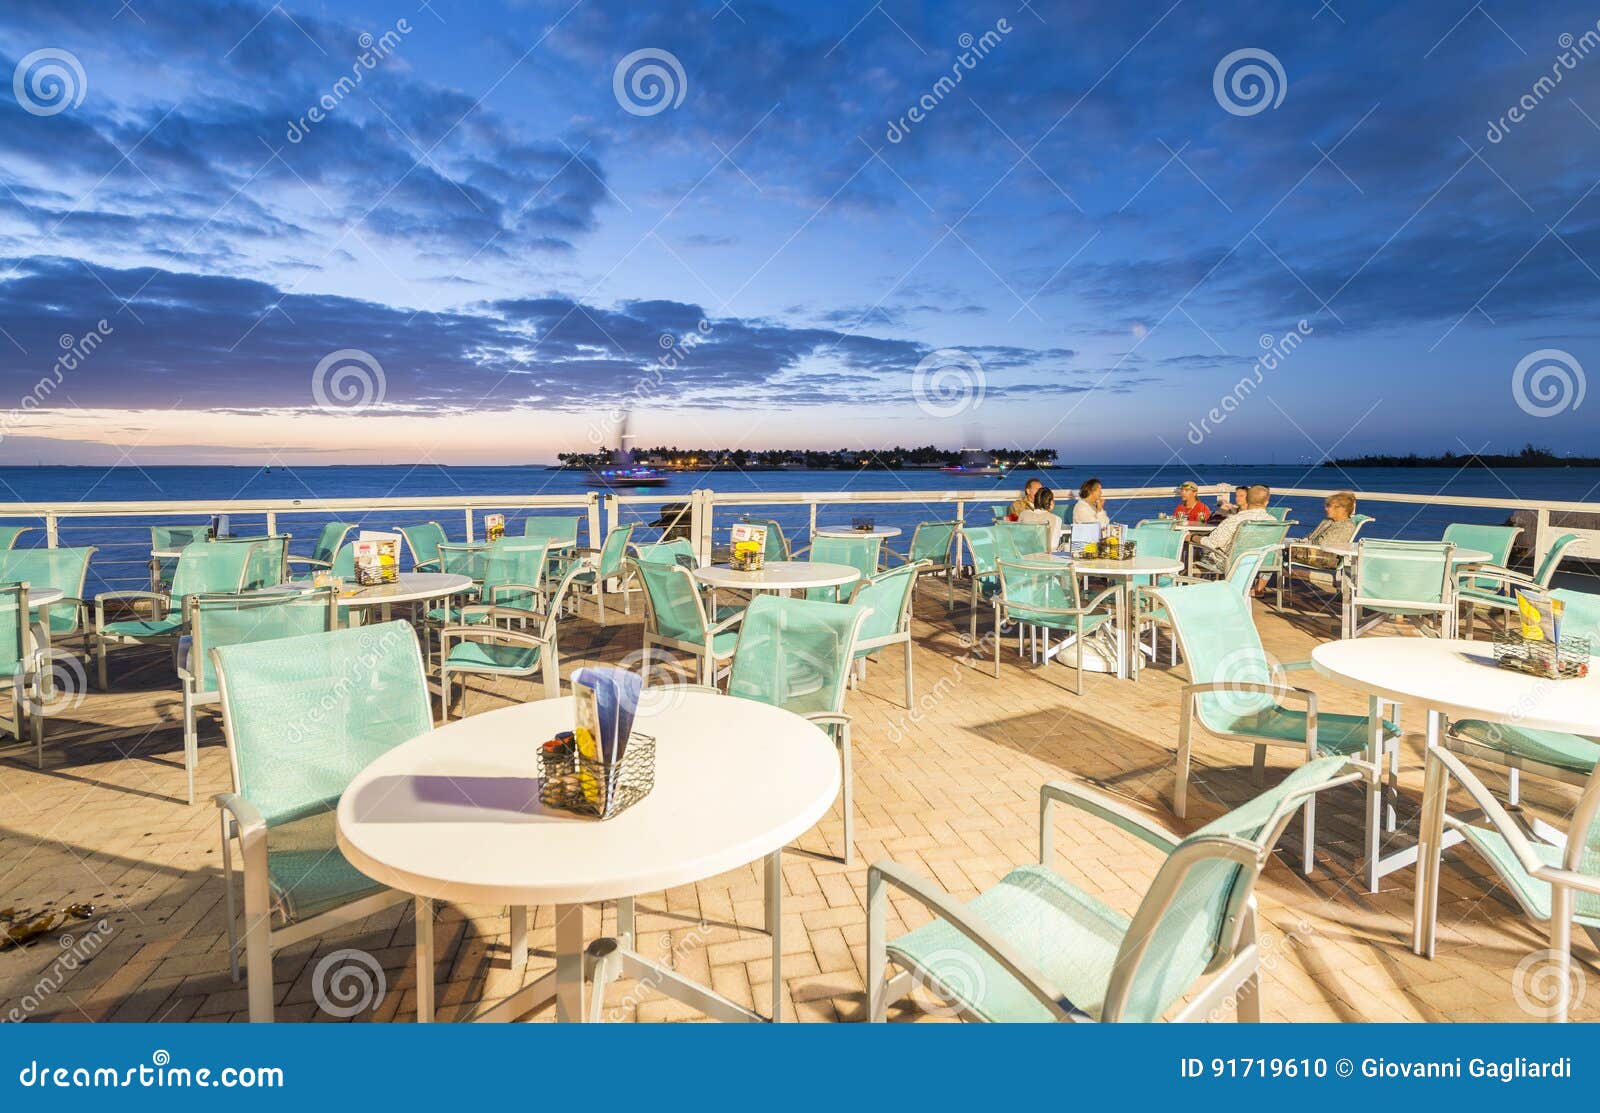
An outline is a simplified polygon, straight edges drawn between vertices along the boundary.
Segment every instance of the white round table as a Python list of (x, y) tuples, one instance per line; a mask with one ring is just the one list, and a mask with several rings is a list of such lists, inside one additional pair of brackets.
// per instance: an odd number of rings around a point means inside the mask
[[(431, 901), (512, 906), (514, 963), (526, 957), (525, 908), (556, 905), (556, 970), (480, 1018), (519, 1016), (554, 995), (559, 1019), (578, 1020), (583, 1014), (583, 906), (618, 899), (619, 933), (630, 943), (633, 897), (696, 882), (766, 857), (768, 927), (773, 936), (773, 1017), (781, 994), (780, 852), (830, 811), (841, 785), (839, 752), (821, 728), (786, 710), (734, 697), (692, 692), (664, 692), (642, 700), (636, 730), (656, 739), (654, 787), (648, 796), (610, 820), (600, 821), (545, 809), (539, 800), (538, 751), (543, 741), (574, 726), (574, 701), (569, 697), (515, 706), (455, 721), (394, 748), (359, 773), (341, 796), (337, 814), (337, 843), (351, 863), (373, 879), (417, 897), (419, 1021), (432, 1018)], [(714, 1014), (747, 1020), (755, 1015), (718, 997)], [(712, 991), (695, 986), (696, 1001), (704, 1008)], [(671, 992), (671, 976), (657, 988)]]
[[(1115, 580), (1116, 600), (1116, 672), (1119, 679), (1126, 679), (1137, 671), (1138, 663), (1136, 657), (1138, 652), (1136, 632), (1131, 629), (1133, 617), (1132, 594), (1134, 577), (1177, 574), (1183, 570), (1182, 562), (1176, 558), (1138, 556), (1125, 560), (1073, 558), (1065, 554), (1032, 554), (1024, 559), (1049, 562), (1071, 567), (1076, 574), (1100, 576)], [(1091, 658), (1084, 658), (1085, 670), (1106, 671), (1104, 666), (1091, 664)], [(1046, 658), (1055, 654), (1047, 649)]]
[[(1359, 547), (1358, 543), (1332, 543), (1317, 545), (1311, 545), (1304, 541), (1289, 538), (1284, 544), (1316, 549), (1344, 559), (1351, 559), (1358, 555)], [(1492, 554), (1486, 551), (1469, 548), (1456, 547), (1452, 554), (1452, 564), (1476, 564), (1487, 563), (1492, 560)]]
[(395, 583), (353, 588), (353, 582), (347, 579), (338, 599), (338, 605), (343, 610), (357, 612), (376, 607), (380, 608), (381, 620), (388, 621), (392, 616), (392, 607), (396, 604), (428, 601), (462, 593), (473, 586), (474, 581), (467, 576), (445, 573), (400, 573)]
[(735, 589), (749, 591), (775, 591), (785, 595), (795, 590), (832, 587), (853, 583), (860, 579), (860, 572), (852, 566), (825, 562), (793, 561), (767, 561), (760, 570), (751, 572), (738, 571), (723, 563), (692, 570), (692, 574), (701, 582), (715, 589)]
[(858, 529), (852, 526), (824, 526), (816, 528), (815, 535), (839, 538), (852, 537), (887, 539), (898, 537), (902, 532), (901, 528), (888, 526), (877, 526), (869, 530)]

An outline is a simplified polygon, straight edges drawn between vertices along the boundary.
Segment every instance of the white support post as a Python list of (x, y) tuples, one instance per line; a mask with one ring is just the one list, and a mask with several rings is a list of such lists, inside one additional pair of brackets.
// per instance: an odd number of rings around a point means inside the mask
[(814, 539), (816, 534), (818, 523), (818, 504), (812, 501), (809, 505), (809, 524), (808, 541)]
[(276, 511), (269, 509), (266, 513), (266, 535), (270, 537), (277, 535), (277, 530)]
[(1534, 569), (1538, 568), (1543, 560), (1552, 542), (1552, 532), (1550, 528), (1550, 513), (1546, 508), (1536, 511), (1534, 535), (1532, 542), (1532, 564)]
[(45, 523), (47, 538), (47, 547), (52, 548), (58, 547), (59, 535), (58, 520), (54, 512), (48, 512), (45, 517)]
[(715, 495), (713, 490), (704, 489), (695, 491), (697, 524), (695, 529), (697, 554), (702, 563), (710, 564), (714, 554), (714, 527)]
[(598, 492), (591, 491), (588, 495), (587, 517), (588, 539), (588, 546), (595, 549), (599, 549), (603, 542), (601, 531), (601, 516)]
[(475, 539), (475, 517), (474, 510), (471, 506), (465, 507), (465, 541), (469, 544), (473, 543)]

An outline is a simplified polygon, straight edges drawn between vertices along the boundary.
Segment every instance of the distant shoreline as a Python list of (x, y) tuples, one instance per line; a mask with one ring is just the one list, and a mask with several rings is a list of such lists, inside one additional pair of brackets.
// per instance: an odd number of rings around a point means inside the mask
[(1377, 467), (1390, 468), (1468, 468), (1503, 469), (1600, 467), (1600, 457), (1560, 457), (1549, 451), (1529, 446), (1517, 454), (1446, 453), (1438, 456), (1403, 455), (1372, 455), (1324, 461), (1321, 466), (1345, 469)]

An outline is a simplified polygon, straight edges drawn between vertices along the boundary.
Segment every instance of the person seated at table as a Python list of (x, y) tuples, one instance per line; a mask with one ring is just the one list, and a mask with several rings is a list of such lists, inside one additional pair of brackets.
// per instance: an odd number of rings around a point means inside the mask
[(1036, 477), (1028, 479), (1022, 490), (1020, 497), (1013, 501), (1008, 508), (1007, 519), (1011, 521), (1019, 521), (1022, 513), (1034, 508), (1034, 501), (1037, 491), (1043, 487), (1042, 479)]
[(1219, 521), (1245, 509), (1249, 487), (1245, 485), (1236, 485), (1231, 498), (1220, 501), (1213, 516), (1212, 521)]
[(1102, 482), (1097, 478), (1089, 478), (1080, 487), (1077, 499), (1074, 504), (1072, 521), (1074, 525), (1098, 524), (1103, 530), (1110, 525), (1109, 517), (1105, 509), (1105, 500)]
[(1266, 509), (1270, 496), (1270, 489), (1263, 485), (1254, 485), (1248, 489), (1246, 508), (1232, 515), (1219, 524), (1209, 536), (1200, 537), (1195, 540), (1201, 551), (1200, 566), (1203, 570), (1220, 575), (1226, 575), (1230, 563), (1232, 546), (1239, 527), (1246, 521), (1275, 521), (1273, 517)]
[(1194, 481), (1186, 481), (1179, 486), (1180, 501), (1174, 511), (1174, 517), (1196, 524), (1206, 523), (1211, 518), (1211, 510), (1205, 503), (1199, 500), (1199, 487)]
[(1051, 488), (1041, 485), (1034, 494), (1034, 506), (1018, 515), (1018, 522), (1036, 524), (1045, 526), (1047, 531), (1047, 549), (1053, 552), (1059, 545), (1062, 528), (1062, 519), (1053, 511), (1054, 496)]
[[(1319, 547), (1327, 545), (1348, 545), (1354, 540), (1356, 525), (1353, 519), (1357, 506), (1355, 493), (1341, 490), (1325, 498), (1325, 517), (1305, 538), (1290, 547), (1290, 562), (1311, 569), (1336, 569), (1340, 562), (1340, 557)], [(1308, 570), (1302, 573), (1306, 581), (1325, 589), (1331, 589), (1332, 576)]]

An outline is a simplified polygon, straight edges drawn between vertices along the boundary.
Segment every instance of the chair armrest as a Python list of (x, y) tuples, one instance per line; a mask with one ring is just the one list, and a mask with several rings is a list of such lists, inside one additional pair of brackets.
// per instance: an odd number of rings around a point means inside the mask
[(441, 567), (441, 562), (438, 557), (414, 563), (412, 571), (419, 572), (429, 568), (437, 569)]
[(307, 556), (301, 556), (290, 554), (285, 558), (287, 564), (305, 564), (324, 569), (329, 569), (333, 566), (331, 561), (326, 561)]
[(868, 900), (871, 905), (875, 894), (888, 885), (900, 890), (934, 913), (976, 945), (1022, 985), (1059, 1019), (1066, 1020), (1081, 1012), (1039, 971), (1005, 940), (995, 935), (982, 919), (967, 912), (965, 908), (935, 883), (891, 861), (880, 861), (870, 866), (868, 876)]
[(1053, 853), (1053, 831), (1049, 822), (1054, 803), (1065, 803), (1106, 821), (1165, 853), (1171, 853), (1181, 840), (1179, 836), (1147, 817), (1106, 795), (1081, 785), (1068, 782), (1054, 781), (1042, 786), (1040, 792), (1040, 865), (1048, 865)]
[(452, 625), (443, 627), (440, 632), (442, 641), (454, 638), (466, 640), (504, 642), (521, 644), (535, 648), (548, 649), (552, 643), (542, 636), (518, 630), (508, 630), (504, 628), (491, 626)]
[(1210, 692), (1257, 693), (1269, 695), (1279, 699), (1301, 702), (1306, 705), (1308, 714), (1312, 715), (1316, 713), (1318, 698), (1316, 693), (1309, 690), (1285, 685), (1240, 681), (1224, 681), (1186, 685), (1183, 689), (1183, 694), (1186, 699), (1199, 694)]
[(1314, 669), (1314, 662), (1309, 659), (1297, 661), (1280, 663), (1277, 665), (1278, 671), (1305, 671)]
[(539, 585), (507, 583), (505, 584), (497, 584), (490, 592), (491, 605), (495, 603), (501, 592), (513, 593), (518, 592), (531, 594), (542, 597), (548, 589)]
[(1105, 589), (1098, 593), (1077, 609), (1078, 613), (1085, 614), (1091, 613), (1098, 609), (1104, 600), (1109, 599), (1114, 600), (1118, 590), (1115, 586)]
[[(458, 608), (457, 613), (464, 617), (468, 615), (486, 615), (493, 619), (511, 619), (526, 620), (531, 618), (542, 621), (545, 616), (539, 612), (494, 604), (471, 604)], [(489, 627), (471, 625), (464, 622), (450, 623), (446, 623), (455, 628), (485, 629)]]
[(113, 590), (99, 593), (94, 598), (95, 625), (97, 630), (102, 629), (105, 623), (105, 605), (107, 601), (119, 601), (148, 600), (160, 605), (156, 614), (163, 616), (173, 607), (170, 595), (157, 592), (137, 590)]
[(706, 629), (709, 637), (719, 633), (725, 632), (742, 621), (746, 614), (746, 610), (741, 610)]
[(848, 726), (854, 721), (851, 715), (841, 712), (812, 712), (802, 716), (808, 721), (821, 726), (831, 726), (835, 725)]
[(224, 793), (213, 796), (216, 806), (228, 815), (232, 826), (231, 835), (236, 836), (247, 850), (258, 840), (264, 844), (267, 832), (265, 821), (254, 804), (242, 795), (235, 793)]
[[(1524, 870), (1533, 876), (1550, 869), (1536, 853), (1531, 843), (1499, 802), (1481, 781), (1456, 755), (1440, 746), (1429, 750), (1428, 760), (1441, 762), (1471, 799), (1483, 810), (1484, 816), (1502, 836)], [(1589, 885), (1595, 884), (1591, 877)]]
[(1486, 564), (1472, 567), (1470, 571), (1462, 571), (1457, 576), (1457, 583), (1467, 582), (1472, 583), (1479, 579), (1493, 579), (1505, 586), (1537, 591), (1543, 590), (1532, 577), (1503, 566)]

